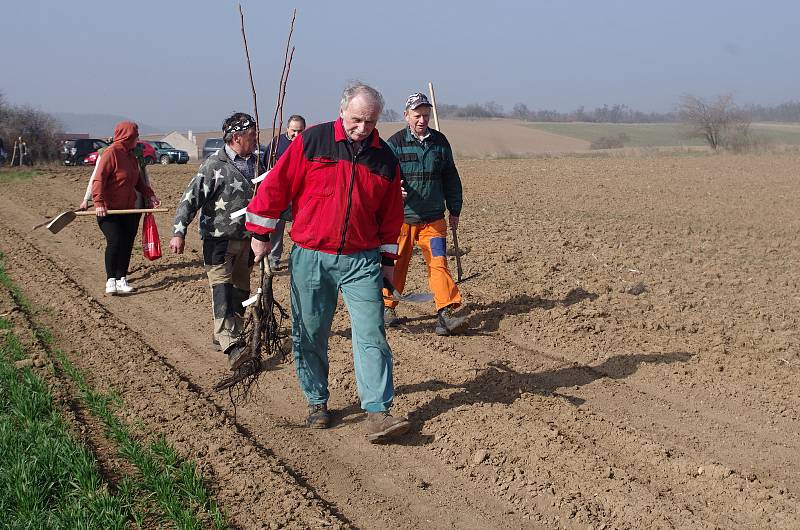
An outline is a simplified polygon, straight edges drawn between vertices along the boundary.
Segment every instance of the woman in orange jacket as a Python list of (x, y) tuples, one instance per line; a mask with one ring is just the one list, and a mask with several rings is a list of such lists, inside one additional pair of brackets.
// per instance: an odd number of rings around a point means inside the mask
[(99, 226), (107, 241), (105, 253), (105, 266), (107, 278), (105, 292), (112, 295), (119, 294), (127, 294), (135, 290), (127, 283), (127, 274), (140, 216), (138, 213), (108, 215), (107, 210), (131, 209), (136, 207), (136, 191), (139, 191), (151, 207), (159, 207), (160, 201), (143, 178), (133, 150), (139, 137), (137, 123), (125, 121), (117, 124), (114, 134), (114, 141), (104, 152), (100, 160), (92, 187), (93, 200)]

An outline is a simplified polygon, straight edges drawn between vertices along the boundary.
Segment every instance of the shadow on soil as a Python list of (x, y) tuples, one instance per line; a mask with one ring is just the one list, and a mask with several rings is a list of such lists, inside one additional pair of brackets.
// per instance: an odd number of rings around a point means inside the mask
[[(199, 272), (185, 273), (189, 268), (185, 263), (160, 263), (162, 264), (133, 268), (129, 274), (132, 283), (137, 282), (137, 295), (160, 290), (169, 285), (174, 284), (181, 284), (194, 282), (207, 277), (206, 273), (201, 268)], [(144, 282), (152, 276), (157, 277), (163, 273), (167, 273), (168, 275), (151, 284)], [(179, 274), (170, 274), (171, 271), (180, 272)]]
[(461, 384), (452, 384), (439, 380), (430, 380), (419, 384), (403, 385), (397, 388), (397, 394), (408, 394), (416, 392), (434, 392), (451, 389), (458, 390), (447, 397), (437, 396), (426, 404), (409, 414), (418, 432), (423, 423), (459, 406), (481, 403), (495, 403), (510, 404), (521, 397), (522, 393), (529, 393), (564, 398), (577, 407), (586, 401), (572, 396), (558, 394), (557, 389), (586, 385), (601, 378), (622, 379), (634, 374), (642, 364), (668, 364), (688, 361), (693, 355), (684, 351), (660, 354), (642, 354), (616, 355), (595, 366), (578, 365), (552, 370), (530, 373), (517, 372), (503, 362), (494, 361), (474, 379)]
[[(486, 304), (471, 304), (455, 313), (459, 316), (469, 315), (469, 330), (466, 334), (474, 334), (498, 331), (501, 320), (508, 316), (528, 313), (535, 309), (550, 310), (556, 307), (568, 307), (588, 299), (593, 302), (599, 295), (578, 287), (569, 291), (562, 300), (553, 300), (525, 294), (516, 295), (504, 301), (497, 301)], [(434, 314), (415, 317), (405, 317), (400, 319), (400, 325), (404, 326), (409, 333), (416, 334), (432, 333), (436, 318)]]

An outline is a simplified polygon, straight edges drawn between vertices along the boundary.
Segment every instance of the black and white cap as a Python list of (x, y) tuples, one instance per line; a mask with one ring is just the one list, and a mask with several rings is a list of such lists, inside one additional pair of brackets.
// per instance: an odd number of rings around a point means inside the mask
[(432, 106), (428, 99), (426, 95), (422, 93), (414, 93), (409, 96), (406, 101), (405, 108), (407, 110), (413, 110), (421, 106)]

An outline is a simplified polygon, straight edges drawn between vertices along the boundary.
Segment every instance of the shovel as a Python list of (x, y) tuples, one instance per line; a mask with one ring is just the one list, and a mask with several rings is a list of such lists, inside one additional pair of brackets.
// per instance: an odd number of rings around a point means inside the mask
[[(50, 218), (49, 218), (44, 221), (34, 226), (33, 226), (32, 230), (35, 230), (44, 226), (48, 224), (54, 219)], [(83, 211), (79, 208), (72, 211), (74, 213), (76, 212)]]
[(384, 287), (389, 290), (395, 300), (414, 303), (425, 303), (433, 300), (433, 295), (429, 293), (411, 293), (404, 295), (398, 292), (391, 282), (384, 276), (383, 281)]
[(454, 250), (456, 259), (457, 273), (457, 278), (455, 283), (460, 284), (479, 275), (481, 272), (477, 272), (465, 277), (463, 275), (463, 270), (461, 262), (461, 254), (458, 241), (457, 231), (454, 229), (451, 230), (453, 238)]
[[(95, 211), (69, 211), (58, 215), (46, 225), (48, 230), (53, 234), (57, 233), (74, 220), (78, 216), (96, 216)], [(143, 213), (168, 212), (169, 208), (152, 208), (150, 209), (134, 209), (112, 210), (107, 210), (107, 215), (120, 214)]]

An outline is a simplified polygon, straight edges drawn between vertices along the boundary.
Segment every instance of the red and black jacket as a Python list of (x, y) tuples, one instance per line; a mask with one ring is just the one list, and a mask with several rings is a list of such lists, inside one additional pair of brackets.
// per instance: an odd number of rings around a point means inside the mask
[(385, 257), (396, 259), (398, 238), (403, 219), (403, 202), (398, 161), (386, 143), (380, 139), (376, 129), (363, 143), (364, 147), (356, 156), (346, 136), (341, 119), (308, 128), (296, 138), (262, 183), (247, 208), (245, 228), (254, 234), (262, 236), (271, 232), (279, 221), (281, 212), (291, 203), (293, 221), (291, 239), (301, 247), (333, 254), (349, 254), (377, 248)]

